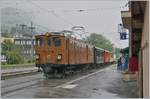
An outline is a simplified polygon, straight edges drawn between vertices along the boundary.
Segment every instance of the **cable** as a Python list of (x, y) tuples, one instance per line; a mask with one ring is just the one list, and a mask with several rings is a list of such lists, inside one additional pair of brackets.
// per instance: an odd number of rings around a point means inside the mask
[[(28, 22), (31, 22), (31, 20), (30, 20), (26, 18), (25, 18), (18, 13), (20, 12), (15, 13), (20, 17), (21, 17)], [(47, 30), (49, 30), (49, 29), (43, 26), (36, 24), (38, 23), (33, 22), (34, 24), (35, 25), (36, 25), (43, 28)], [(17, 3), (16, 5), (16, 12), (17, 10)]]
[(50, 13), (56, 17), (62, 20), (66, 23), (67, 23), (72, 26), (74, 26), (72, 23), (58, 15), (59, 14), (56, 14), (54, 10), (48, 10), (44, 8), (39, 5), (36, 4), (31, 1), (29, 2), (31, 3), (35, 6), (41, 9), (42, 10), (48, 12), (46, 13)]
[[(38, 23), (33, 22), (35, 26), (38, 26), (47, 31), (49, 30), (49, 29), (43, 26), (36, 24)], [(28, 22), (32, 22), (31, 21), (23, 17), (18, 14), (19, 17), (21, 17)], [(36, 29), (38, 29), (37, 27)]]

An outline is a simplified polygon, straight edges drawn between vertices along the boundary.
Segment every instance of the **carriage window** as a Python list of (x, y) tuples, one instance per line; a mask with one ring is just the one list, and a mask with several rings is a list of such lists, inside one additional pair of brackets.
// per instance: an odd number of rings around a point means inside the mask
[(53, 40), (56, 47), (60, 47), (61, 45), (61, 41), (58, 37), (54, 37)]
[(47, 42), (49, 47), (51, 46), (51, 39), (49, 38)]

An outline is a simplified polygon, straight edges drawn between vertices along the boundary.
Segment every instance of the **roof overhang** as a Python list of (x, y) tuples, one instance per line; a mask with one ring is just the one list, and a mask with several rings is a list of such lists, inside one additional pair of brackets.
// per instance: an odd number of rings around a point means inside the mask
[(124, 28), (131, 29), (131, 11), (121, 11), (121, 15)]

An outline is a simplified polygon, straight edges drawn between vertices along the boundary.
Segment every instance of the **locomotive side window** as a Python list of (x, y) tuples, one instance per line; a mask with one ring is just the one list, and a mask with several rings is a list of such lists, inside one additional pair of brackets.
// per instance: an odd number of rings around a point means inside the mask
[(56, 47), (60, 47), (61, 46), (61, 42), (60, 38), (56, 37), (54, 37), (53, 40)]
[(51, 41), (50, 37), (47, 41), (48, 46), (50, 47), (51, 45)]

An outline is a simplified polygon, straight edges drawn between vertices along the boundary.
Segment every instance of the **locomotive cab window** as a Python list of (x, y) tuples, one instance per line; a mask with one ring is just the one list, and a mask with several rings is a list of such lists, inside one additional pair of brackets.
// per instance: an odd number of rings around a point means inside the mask
[(53, 40), (56, 47), (60, 47), (61, 45), (61, 41), (59, 37), (54, 37)]
[(51, 45), (51, 41), (50, 37), (47, 41), (48, 46), (50, 47)]

